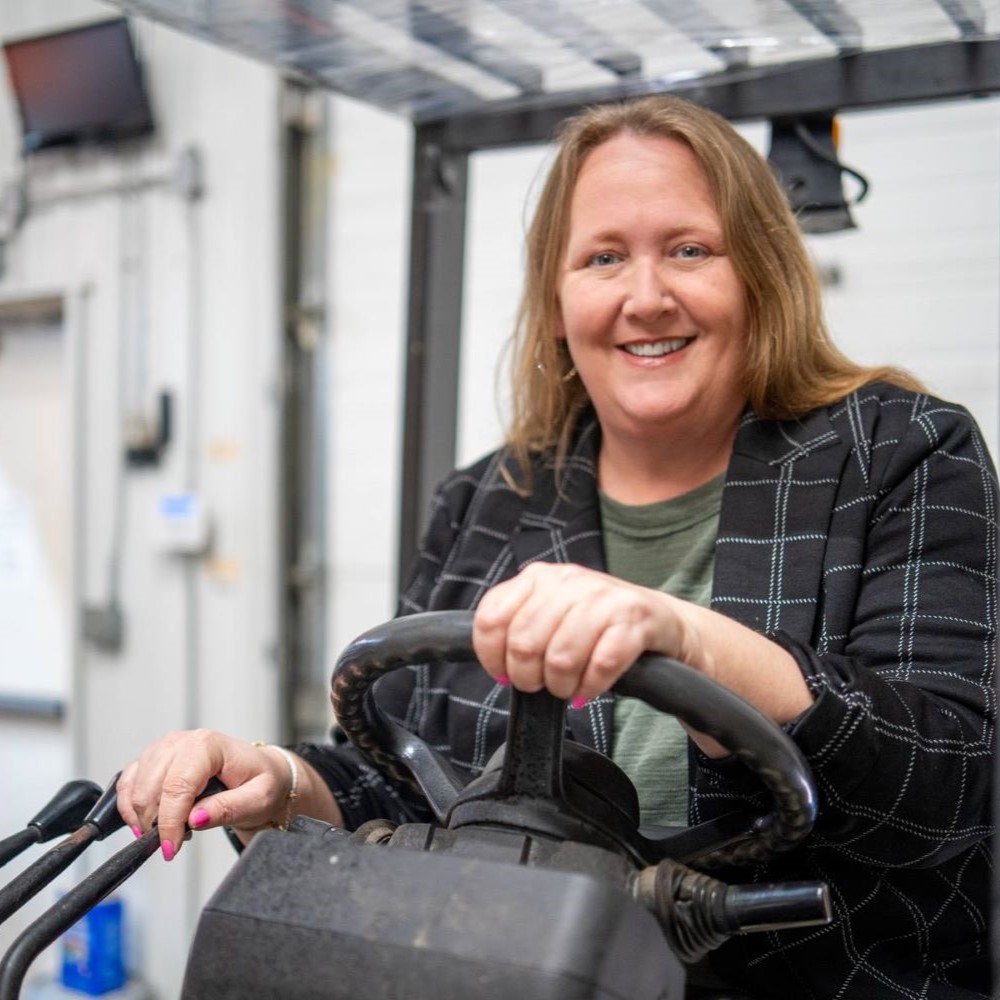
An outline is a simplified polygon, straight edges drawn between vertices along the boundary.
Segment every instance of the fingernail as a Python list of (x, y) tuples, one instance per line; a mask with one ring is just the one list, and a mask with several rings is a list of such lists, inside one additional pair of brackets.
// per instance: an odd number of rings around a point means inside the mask
[(131, 829), (133, 833), (136, 838), (141, 838), (143, 834), (142, 829), (138, 826), (132, 826)]
[(172, 861), (175, 855), (175, 849), (173, 845), (170, 841), (161, 841), (161, 850), (164, 860), (168, 862)]
[(572, 699), (570, 703), (572, 709), (577, 710), (583, 709), (588, 703), (588, 699), (578, 696)]
[(211, 817), (207, 810), (203, 809), (196, 809), (190, 818), (190, 825), (193, 827), (199, 828), (205, 825), (209, 822)]
[(510, 683), (510, 678), (506, 675), (500, 675), (496, 677), (496, 683), (501, 686), (509, 686), (511, 682)]

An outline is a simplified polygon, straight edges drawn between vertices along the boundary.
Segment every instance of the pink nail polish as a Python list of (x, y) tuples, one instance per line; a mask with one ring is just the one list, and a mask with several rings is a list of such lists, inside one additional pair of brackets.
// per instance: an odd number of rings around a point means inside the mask
[(142, 837), (143, 833), (139, 826), (132, 826), (131, 829), (134, 835), (137, 839)]
[(161, 841), (161, 852), (164, 860), (168, 862), (172, 861), (175, 855), (175, 849), (173, 845), (170, 841)]
[(579, 696), (573, 698), (570, 703), (572, 709), (577, 710), (583, 709), (588, 703), (588, 699)]
[(209, 822), (211, 817), (207, 810), (201, 808), (194, 811), (190, 818), (190, 825), (195, 828), (199, 828), (204, 826)]
[(504, 687), (509, 686), (511, 682), (509, 677), (505, 675), (499, 675), (496, 679), (497, 684)]

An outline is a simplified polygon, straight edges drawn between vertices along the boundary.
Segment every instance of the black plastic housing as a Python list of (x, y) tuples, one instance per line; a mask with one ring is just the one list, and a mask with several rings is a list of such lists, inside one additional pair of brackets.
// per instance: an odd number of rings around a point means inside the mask
[(243, 1000), (247, 997), (294, 997), (298, 1000), (397, 1000), (402, 997), (433, 995), (440, 1000), (681, 1000), (685, 977), (654, 917), (613, 885), (586, 874), (548, 870), (468, 856), (351, 843), (347, 835), (332, 831), (321, 837), (269, 831), (258, 834), (203, 911), (188, 962), (182, 1000)]

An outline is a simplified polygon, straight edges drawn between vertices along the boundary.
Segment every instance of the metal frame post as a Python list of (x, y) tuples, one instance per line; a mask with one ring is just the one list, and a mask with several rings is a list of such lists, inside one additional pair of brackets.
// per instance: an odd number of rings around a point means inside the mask
[(281, 660), (279, 736), (283, 741), (322, 738), (327, 729), (326, 702), (326, 463), (327, 405), (326, 368), (326, 183), (316, 164), (325, 154), (327, 130), (327, 96), (325, 92), (287, 79), (282, 84), (282, 231), (283, 385), (281, 418), (280, 655)]
[(436, 126), (417, 126), (414, 138), (408, 324), (407, 338), (398, 573), (401, 584), (405, 581), (424, 529), (434, 485), (454, 468), (456, 449), (462, 301), (464, 270), (468, 152), (445, 149)]

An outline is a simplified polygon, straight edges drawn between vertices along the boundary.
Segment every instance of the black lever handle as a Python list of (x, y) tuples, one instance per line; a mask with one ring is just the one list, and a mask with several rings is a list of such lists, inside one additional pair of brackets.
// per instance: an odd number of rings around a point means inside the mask
[(57, 844), (17, 876), (0, 891), (0, 924), (4, 921), (55, 879), (62, 872), (94, 841), (103, 839), (125, 825), (118, 814), (116, 786), (119, 775), (115, 774), (98, 800), (87, 812), (81, 825), (64, 840)]
[(0, 891), (0, 924), (4, 921), (50, 883), (80, 855), (94, 838), (94, 829), (84, 825), (64, 840), (58, 843), (17, 876)]
[(101, 794), (101, 788), (91, 781), (75, 780), (66, 783), (29, 822), (26, 828), (0, 842), (0, 868), (35, 843), (43, 843), (77, 829)]
[(833, 918), (829, 890), (825, 883), (815, 882), (731, 886), (668, 858), (635, 874), (631, 879), (632, 895), (656, 916), (673, 951), (684, 962), (695, 962), (734, 934), (827, 924)]
[(45, 842), (58, 836), (67, 834), (78, 828), (103, 794), (100, 786), (90, 780), (75, 780), (65, 784), (27, 825), (40, 831), (40, 842)]
[(40, 840), (38, 829), (28, 827), (0, 841), (0, 867), (17, 857), (28, 848)]
[(117, 772), (101, 796), (84, 818), (84, 825), (94, 830), (94, 840), (102, 840), (121, 829), (125, 826), (125, 822), (118, 811), (117, 794), (117, 782), (121, 772)]
[[(131, 876), (160, 846), (159, 830), (154, 826), (151, 830), (118, 852), (70, 891), (25, 930), (13, 943), (0, 964), (0, 997), (18, 1000), (24, 977), (34, 959), (87, 912)], [(101, 798), (88, 815), (82, 827), (69, 840), (85, 831), (91, 832), (88, 841), (101, 839), (126, 825), (117, 812), (116, 775)], [(214, 776), (206, 785), (199, 798), (225, 790), (225, 786)]]
[(134, 873), (159, 847), (159, 833), (155, 827), (142, 837), (127, 845), (70, 891), (25, 930), (14, 942), (0, 965), (0, 996), (9, 1000), (18, 1000), (25, 974), (37, 955), (77, 922), (88, 910), (102, 900)]
[(828, 885), (821, 882), (789, 882), (791, 883), (736, 886), (730, 886), (726, 893), (726, 907), (727, 917), (733, 930), (744, 933), (828, 924), (832, 918), (832, 907)]

